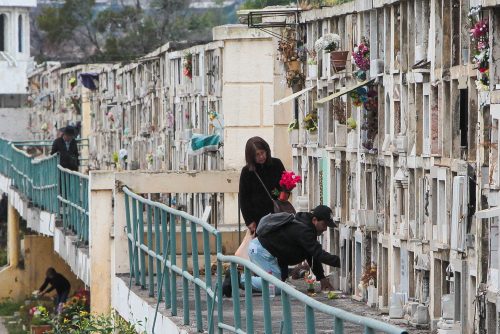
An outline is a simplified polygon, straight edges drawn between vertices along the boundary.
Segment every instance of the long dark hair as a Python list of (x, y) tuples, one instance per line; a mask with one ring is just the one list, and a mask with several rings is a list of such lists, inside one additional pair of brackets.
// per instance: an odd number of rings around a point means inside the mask
[(250, 171), (254, 171), (256, 162), (255, 163), (256, 150), (264, 150), (266, 153), (266, 160), (265, 164), (271, 163), (271, 152), (269, 144), (261, 137), (256, 136), (249, 139), (246, 144), (245, 151), (245, 157), (246, 163)]

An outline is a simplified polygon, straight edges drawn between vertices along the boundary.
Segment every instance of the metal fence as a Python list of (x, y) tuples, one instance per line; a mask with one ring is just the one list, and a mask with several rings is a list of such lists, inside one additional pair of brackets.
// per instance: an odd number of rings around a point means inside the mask
[[(271, 300), (269, 290), (270, 283), (281, 290), (281, 333), (294, 333), (290, 299), (296, 299), (305, 309), (305, 323), (308, 334), (315, 333), (315, 313), (319, 312), (332, 316), (331, 326), (336, 334), (344, 333), (344, 322), (352, 323), (364, 327), (364, 333), (382, 332), (398, 334), (407, 333), (404, 329), (376, 320), (356, 315), (322, 303), (298, 291), (247, 260), (238, 257), (222, 255), (222, 234), (207, 222), (209, 210), (206, 210), (202, 218), (198, 218), (156, 202), (143, 198), (124, 186), (125, 206), (131, 272), (130, 283), (134, 282), (143, 289), (147, 289), (150, 297), (157, 297), (157, 306), (163, 301), (174, 317), (178, 313), (177, 279), (182, 279), (182, 296), (183, 320), (185, 325), (190, 324), (190, 305), (194, 305), (196, 327), (198, 331), (206, 330), (210, 333), (227, 331), (235, 333), (254, 333), (256, 322), (253, 309), (251, 278), (253, 274), (260, 276), (263, 280), (262, 300), (263, 304), (264, 330), (266, 334), (273, 332), (271, 318)], [(232, 284), (232, 305), (231, 324), (224, 321), (224, 312), (222, 294), (223, 263), (229, 264)], [(237, 266), (243, 267), (245, 302), (245, 306), (240, 308), (240, 299)], [(217, 254), (216, 278), (212, 279), (210, 254)], [(180, 229), (180, 243), (181, 265), (177, 264), (178, 247), (176, 243), (176, 233)], [(202, 310), (207, 309), (206, 324), (203, 323)], [(192, 273), (188, 268), (188, 255), (192, 260)], [(206, 305), (202, 305), (201, 293), (206, 294)], [(198, 230), (202, 235), (202, 246), (199, 245)], [(200, 268), (200, 255), (204, 260), (204, 267)], [(190, 284), (194, 289), (194, 295), (190, 297)], [(242, 308), (245, 315), (245, 325), (242, 320)], [(199, 274), (202, 268), (204, 275)], [(218, 314), (213, 315), (216, 309)]]
[(63, 225), (64, 229), (68, 229), (74, 232), (83, 243), (88, 243), (89, 233), (89, 181), (88, 176), (62, 167), (59, 164), (57, 167), (59, 171), (60, 193), (57, 197), (58, 201), (60, 202)]
[(87, 243), (89, 235), (89, 209), (88, 176), (83, 174), (66, 169), (58, 165), (59, 159), (57, 155), (40, 158), (34, 158), (23, 150), (19, 149), (17, 145), (21, 144), (25, 147), (33, 146), (38, 147), (48, 144), (44, 142), (38, 143), (34, 141), (13, 143), (0, 138), (0, 173), (11, 179), (14, 187), (37, 207), (54, 214), (61, 215), (65, 229), (73, 231), (83, 243)]

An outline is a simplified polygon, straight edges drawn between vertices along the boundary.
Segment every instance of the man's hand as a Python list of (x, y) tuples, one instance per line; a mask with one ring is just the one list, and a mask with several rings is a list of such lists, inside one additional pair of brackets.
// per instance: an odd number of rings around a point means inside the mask
[(255, 222), (252, 222), (247, 226), (252, 236), (256, 236), (255, 235), (257, 224)]
[(326, 277), (320, 280), (321, 289), (322, 291), (327, 290), (333, 290), (333, 287), (330, 282), (328, 278)]

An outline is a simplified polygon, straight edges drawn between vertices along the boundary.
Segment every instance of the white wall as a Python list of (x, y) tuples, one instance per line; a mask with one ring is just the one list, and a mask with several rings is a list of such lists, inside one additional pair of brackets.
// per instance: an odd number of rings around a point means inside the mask
[[(27, 130), (29, 123), (29, 108), (0, 108), (0, 138), (12, 140), (27, 140), (31, 139), (31, 132)], [(2, 72), (0, 67), (0, 77)]]
[[(36, 6), (36, 1), (0, 1), (0, 14), (4, 16), (4, 51), (0, 53), (0, 94), (27, 94), (27, 71), (33, 62), (30, 56), (30, 38), (29, 7)], [(21, 33), (21, 52), (19, 46), (19, 34)], [(21, 18), (21, 32), (19, 29), (19, 21)]]

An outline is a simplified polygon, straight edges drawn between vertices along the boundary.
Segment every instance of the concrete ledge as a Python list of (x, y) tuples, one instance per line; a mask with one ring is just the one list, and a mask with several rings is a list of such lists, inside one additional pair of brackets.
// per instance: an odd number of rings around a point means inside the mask
[(132, 291), (129, 290), (125, 282), (120, 277), (113, 277), (112, 286), (112, 308), (116, 310), (120, 315), (122, 317), (129, 322), (136, 325), (139, 329), (143, 329), (148, 333), (186, 334), (189, 332), (178, 327), (172, 320), (158, 312), (158, 314), (153, 332), (153, 322), (156, 311), (154, 307), (149, 304)]
[(0, 192), (8, 194), (9, 192), (10, 187), (11, 183), (11, 180), (3, 175), (4, 174), (0, 174)]
[(66, 235), (61, 228), (55, 228), (54, 235), (54, 251), (60, 255), (62, 259), (66, 262), (78, 278), (83, 281), (85, 285), (90, 286), (90, 258), (88, 253), (88, 249), (77, 247), (77, 236)]
[(28, 219), (28, 213), (27, 215), (28, 207), (28, 200), (23, 197), (17, 190), (17, 189), (11, 187), (8, 192), (8, 198), (9, 202), (18, 212), (21, 217), (25, 219)]
[(40, 234), (47, 236), (54, 236), (55, 220), (55, 215), (51, 213), (42, 210), (36, 207), (30, 206), (30, 201), (20, 194), (16, 188), (11, 187), (11, 180), (0, 174), (0, 191), (8, 194), (9, 203), (14, 207), (21, 217), (27, 221), (27, 227), (32, 230)]
[(45, 211), (43, 211), (35, 207), (31, 207), (27, 209), (27, 217), (25, 218), (27, 221), (27, 227), (43, 235), (48, 236), (54, 236), (55, 222), (56, 218), (55, 215)]

